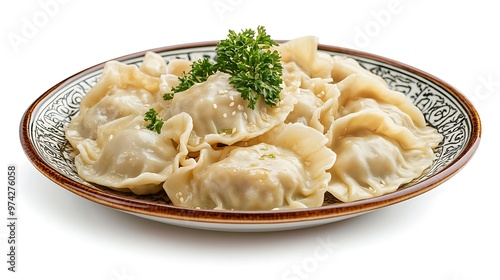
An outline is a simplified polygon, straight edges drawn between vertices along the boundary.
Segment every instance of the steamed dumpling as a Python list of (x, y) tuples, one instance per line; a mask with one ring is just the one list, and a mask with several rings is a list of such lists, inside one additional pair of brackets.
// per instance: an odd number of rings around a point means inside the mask
[(285, 123), (293, 123), (298, 122), (310, 126), (323, 133), (330, 127), (333, 120), (337, 102), (340, 92), (336, 85), (332, 84), (331, 78), (311, 78), (294, 61), (284, 64), (283, 73), (283, 80), (286, 86), (292, 89), (298, 90), (289, 90), (288, 93), (297, 99), (292, 111), (285, 120)]
[(136, 194), (151, 194), (162, 190), (162, 184), (170, 174), (178, 169), (180, 165), (190, 163), (186, 157), (188, 153), (186, 146), (187, 141), (191, 132), (192, 122), (190, 116), (184, 113), (169, 119), (165, 124), (160, 134), (145, 128), (144, 121), (140, 118), (136, 118), (128, 122), (108, 124), (100, 128), (98, 140), (94, 141), (88, 139), (77, 146), (79, 153), (75, 159), (75, 165), (80, 176), (87, 181), (122, 191), (131, 191)]
[(164, 187), (174, 205), (196, 208), (211, 209), (242, 210), (264, 210), (315, 207), (322, 205), (330, 176), (326, 171), (332, 166), (336, 155), (324, 145), (327, 141), (326, 137), (313, 129), (298, 123), (277, 127), (257, 141), (254, 146), (251, 142), (246, 145), (228, 146), (218, 150), (208, 148), (200, 151), (200, 155), (196, 163), (182, 167), (176, 172), (170, 175), (165, 182)]
[(306, 72), (309, 77), (331, 78), (332, 63), (332, 59), (331, 55), (324, 53), (318, 51), (318, 38), (314, 36), (304, 36), (283, 43), (276, 47), (276, 48), (281, 56), (282, 63), (294, 62)]
[(82, 161), (81, 157), (77, 157), (75, 163), (80, 176), (85, 180), (112, 188), (118, 190), (130, 190), (137, 194), (143, 194), (156, 193), (162, 189), (161, 184), (172, 170), (173, 159), (177, 152), (175, 148), (169, 140), (156, 133), (146, 129), (128, 129), (122, 131), (109, 141), (102, 151), (102, 155), (96, 161), (89, 164)]
[(139, 67), (139, 70), (146, 74), (147, 74), (154, 77), (159, 77), (167, 72), (167, 66), (166, 62), (164, 58), (158, 54), (150, 51), (147, 51), (144, 56), (143, 61)]
[(124, 117), (131, 116), (144, 115), (150, 105), (155, 102), (154, 96), (149, 92), (142, 89), (127, 89), (129, 90), (113, 87), (108, 92), (108, 94), (98, 101), (95, 105), (91, 107), (76, 120), (74, 121), (72, 126), (67, 129), (67, 133), (71, 140), (77, 137), (96, 139), (97, 135), (97, 131), (99, 127), (113, 121)]
[(378, 80), (380, 82), (386, 85), (387, 83), (379, 76), (372, 73), (361, 66), (355, 59), (345, 56), (337, 55), (332, 57), (331, 77), (336, 83), (341, 81), (354, 74)]
[[(301, 208), (306, 206), (302, 203), (295, 200), (299, 197), (311, 195), (310, 193), (301, 193), (300, 188), (304, 185), (310, 185), (311, 181), (307, 176), (304, 166), (299, 157), (290, 151), (271, 145), (262, 143), (251, 147), (226, 148), (231, 151), (226, 155), (226, 151), (220, 152), (215, 161), (199, 172), (197, 182), (200, 186), (198, 197), (194, 199), (199, 207), (212, 209), (247, 210), (271, 210), (277, 208)], [(318, 202), (322, 200), (322, 193), (320, 198)]]
[(329, 191), (340, 200), (345, 202), (380, 196), (395, 191), (402, 185), (408, 183), (422, 174), (432, 163), (434, 159), (434, 150), (442, 140), (442, 136), (433, 128), (428, 126), (422, 113), (404, 94), (390, 89), (382, 79), (363, 68), (354, 59), (337, 56), (333, 58), (332, 76), (340, 93), (337, 99), (337, 103), (332, 109), (334, 120), (327, 133), (330, 140), (329, 146), (338, 156), (337, 161), (330, 171), (332, 175)]
[(330, 147), (337, 155), (337, 159), (330, 171), (332, 175), (328, 191), (340, 200), (346, 202), (379, 196), (394, 191), (404, 184), (421, 175), (424, 170), (429, 167), (434, 159), (434, 154), (432, 148), (426, 141), (415, 136), (408, 128), (396, 124), (386, 113), (379, 109), (365, 109), (365, 110), (347, 115), (336, 120), (333, 125), (333, 129), (329, 131)]
[(338, 99), (338, 109), (334, 117), (339, 118), (355, 112), (360, 112), (366, 109), (377, 108), (381, 110), (394, 121), (396, 125), (405, 127), (412, 131), (417, 137), (427, 141), (432, 148), (436, 148), (443, 138), (435, 129), (427, 125), (423, 115), (419, 109), (402, 93), (389, 89), (386, 84), (370, 77), (357, 74), (352, 74), (336, 85), (341, 93)]
[(292, 109), (295, 100), (291, 95), (283, 93), (282, 99), (277, 106), (270, 107), (260, 98), (253, 110), (248, 107), (248, 101), (243, 99), (240, 93), (229, 84), (229, 74), (219, 72), (209, 77), (207, 81), (194, 85), (186, 91), (176, 93), (168, 106), (160, 115), (164, 120), (182, 112), (188, 113), (193, 118), (193, 136), (189, 143), (193, 150), (200, 150), (198, 146), (207, 143), (211, 145), (218, 144), (232, 145), (237, 142), (251, 139), (268, 131), (278, 124), (283, 122)]
[(156, 102), (160, 82), (160, 78), (151, 76), (139, 70), (138, 66), (132, 65), (126, 65), (116, 61), (112, 61), (105, 64), (102, 75), (99, 81), (84, 97), (81, 102), (79, 114), (71, 121), (65, 132), (68, 140), (73, 147), (85, 139), (90, 139), (95, 140), (97, 136), (97, 131), (100, 126), (123, 117), (142, 115)]
[(135, 65), (129, 65), (116, 61), (110, 61), (105, 64), (100, 80), (85, 96), (82, 100), (80, 106), (80, 112), (84, 113), (91, 107), (98, 103), (102, 98), (108, 94), (108, 91), (114, 87), (125, 89), (130, 89), (132, 88), (145, 90), (153, 94), (158, 92), (161, 80), (160, 77), (152, 76), (143, 72)]

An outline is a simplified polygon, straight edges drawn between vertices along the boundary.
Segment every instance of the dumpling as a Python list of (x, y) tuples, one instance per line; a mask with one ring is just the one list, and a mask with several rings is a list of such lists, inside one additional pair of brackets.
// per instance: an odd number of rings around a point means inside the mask
[(174, 59), (170, 60), (167, 66), (167, 74), (171, 74), (180, 77), (185, 73), (189, 73), (191, 69), (192, 62), (190, 60), (182, 59)]
[(158, 92), (160, 83), (161, 81), (159, 77), (152, 76), (140, 71), (136, 65), (129, 65), (116, 61), (110, 61), (105, 64), (100, 80), (83, 98), (80, 105), (80, 112), (85, 113), (87, 109), (91, 107), (97, 103), (114, 87), (125, 89), (135, 88), (136, 89), (143, 89), (153, 94)]
[(249, 102), (243, 99), (240, 93), (229, 84), (229, 74), (218, 72), (209, 77), (207, 81), (194, 85), (186, 91), (176, 93), (166, 109), (162, 110), (161, 117), (167, 119), (182, 112), (188, 113), (193, 118), (193, 135), (189, 144), (194, 152), (206, 143), (211, 145), (218, 144), (232, 145), (237, 142), (250, 139), (267, 132), (278, 124), (283, 122), (292, 109), (296, 101), (291, 94), (282, 93), (281, 100), (277, 106), (270, 107), (260, 98), (253, 110), (247, 107)]
[(151, 194), (162, 190), (162, 184), (166, 179), (168, 175), (177, 170), (180, 164), (188, 164), (186, 144), (192, 128), (192, 120), (188, 114), (180, 114), (166, 121), (160, 134), (144, 128), (144, 123), (140, 124), (139, 117), (121, 127), (120, 124), (112, 123), (102, 126), (99, 135), (104, 139), (99, 138), (95, 141), (88, 140), (78, 145), (80, 153), (75, 159), (75, 165), (79, 174), (84, 180), (121, 191), (131, 191), (136, 194)]
[(174, 146), (165, 139), (161, 135), (146, 129), (128, 129), (122, 131), (109, 141), (102, 151), (102, 155), (93, 163), (87, 164), (82, 161), (81, 157), (77, 157), (75, 162), (79, 175), (87, 181), (107, 186), (116, 190), (130, 190), (137, 194), (145, 194), (156, 193), (162, 189), (161, 185), (172, 168), (172, 160), (177, 152)]
[(144, 125), (144, 120), (133, 115), (129, 115), (115, 120), (110, 121), (100, 126), (96, 130), (96, 138), (84, 138), (76, 143), (74, 146), (74, 148), (78, 154), (77, 157), (79, 157), (85, 162), (92, 162), (98, 159), (102, 155), (102, 150), (107, 143), (117, 134), (121, 131), (125, 129), (135, 128), (137, 129)]
[[(173, 59), (169, 61), (167, 66), (166, 73), (161, 76), (160, 90), (163, 94), (171, 92), (172, 88), (178, 86), (180, 82), (178, 78), (182, 76), (187, 73), (191, 70), (192, 61), (185, 59)], [(166, 102), (169, 103), (171, 102)]]
[(81, 102), (79, 114), (72, 120), (66, 129), (66, 137), (73, 147), (77, 146), (79, 142), (85, 139), (90, 139), (95, 140), (97, 136), (97, 131), (100, 126), (123, 117), (142, 115), (156, 102), (158, 89), (160, 82), (160, 78), (148, 75), (140, 71), (136, 65), (126, 65), (119, 62), (113, 61), (107, 63), (104, 68), (101, 78), (97, 84), (85, 95)]
[(147, 74), (154, 77), (159, 77), (167, 72), (167, 66), (166, 62), (164, 58), (155, 52), (147, 51), (144, 56), (143, 61), (139, 67), (139, 70), (146, 74)]
[(324, 102), (313, 93), (312, 91), (303, 89), (299, 89), (294, 96), (297, 98), (298, 102), (294, 105), (294, 109), (290, 113), (285, 120), (285, 123), (293, 123), (297, 122), (305, 125), (309, 125), (313, 120), (314, 112), (323, 106)]
[(143, 115), (151, 105), (155, 103), (155, 98), (150, 92), (140, 89), (125, 89), (114, 87), (109, 90), (107, 94), (94, 105), (84, 112), (72, 122), (66, 131), (69, 140), (77, 143), (78, 138), (85, 138), (96, 139), (97, 135), (97, 131), (99, 127), (109, 122), (128, 116), (132, 116)]
[(306, 72), (308, 76), (314, 78), (318, 77), (323, 78), (331, 78), (332, 62), (332, 58), (329, 54), (318, 51), (318, 38), (314, 36), (303, 36), (283, 43), (276, 47), (281, 57), (282, 63), (294, 62)]
[(329, 146), (337, 155), (337, 159), (333, 167), (329, 170), (332, 175), (328, 191), (340, 200), (346, 202), (379, 196), (396, 190), (403, 184), (407, 183), (420, 176), (424, 170), (430, 166), (435, 157), (432, 149), (426, 141), (415, 136), (408, 128), (396, 124), (386, 113), (379, 109), (366, 109), (361, 111), (349, 114), (336, 120), (328, 134), (330, 141)]
[(266, 210), (313, 207), (317, 207), (322, 205), (330, 176), (326, 171), (332, 166), (335, 160), (335, 154), (325, 146), (327, 139), (324, 135), (299, 123), (278, 126), (260, 139), (255, 139), (244, 145), (227, 146), (219, 150), (208, 148), (200, 151), (200, 155), (196, 163), (182, 167), (176, 172), (170, 175), (165, 182), (164, 188), (174, 205), (194, 208), (236, 210)]
[(386, 84), (379, 81), (373, 78), (357, 74), (352, 74), (337, 84), (340, 94), (338, 101), (338, 109), (334, 118), (339, 118), (349, 114), (372, 108), (378, 108), (388, 115), (397, 125), (405, 127), (409, 129), (418, 137), (423, 139), (429, 143), (432, 148), (437, 147), (444, 137), (437, 132), (435, 128), (428, 126), (422, 113), (404, 94), (387, 88)]
[(283, 74), (283, 78), (285, 85), (291, 89), (296, 88), (299, 89), (286, 91), (297, 99), (293, 109), (287, 117), (284, 123), (290, 123), (299, 122), (312, 127), (321, 132), (325, 133), (333, 121), (334, 117), (333, 113), (336, 109), (337, 100), (340, 94), (336, 85), (332, 84), (332, 80), (328, 78), (311, 78), (294, 62), (284, 63)]
[[(218, 153), (213, 151), (217, 156), (212, 156), (209, 160), (214, 162), (204, 166), (203, 170), (196, 170), (197, 177), (195, 189), (199, 186), (198, 190), (193, 192), (192, 197), (193, 206), (198, 207), (212, 209), (241, 210), (271, 210), (277, 208), (302, 208), (306, 206), (296, 196), (302, 196), (309, 197), (311, 193), (300, 193), (300, 186), (311, 184), (305, 170), (304, 165), (295, 154), (287, 150), (271, 145), (262, 143), (248, 147), (241, 147), (227, 148)], [(323, 193), (318, 196), (318, 202), (322, 201)], [(208, 156), (208, 151), (201, 156)], [(169, 179), (165, 184), (172, 184)]]
[(340, 55), (336, 55), (332, 57), (331, 63), (332, 61), (331, 76), (335, 83), (339, 82), (343, 80), (353, 74), (356, 74), (364, 76), (375, 79), (382, 83), (386, 84), (385, 80), (381, 77), (369, 71), (361, 66), (355, 59), (345, 56)]

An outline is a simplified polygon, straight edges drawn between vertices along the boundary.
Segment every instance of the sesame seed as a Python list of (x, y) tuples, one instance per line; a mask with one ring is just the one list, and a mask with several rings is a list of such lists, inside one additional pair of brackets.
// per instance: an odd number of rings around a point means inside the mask
[(237, 111), (233, 111), (231, 114), (233, 115), (231, 116), (235, 116), (236, 112)]
[(235, 105), (234, 104), (236, 103), (232, 102), (228, 105), (231, 107)]
[(233, 127), (232, 132), (233, 135), (236, 131), (236, 127)]
[(224, 117), (222, 118), (227, 118), (227, 114), (225, 113), (224, 112), (222, 116)]
[(234, 96), (230, 95), (232, 96), (229, 96), (230, 100), (234, 101)]
[(214, 109), (217, 109), (217, 104), (214, 103), (213, 105)]
[(238, 103), (237, 109), (241, 111), (242, 109), (243, 111), (243, 106), (239, 104)]
[(249, 119), (248, 118), (248, 116), (246, 112), (244, 112), (243, 115), (245, 120)]
[(261, 111), (260, 112), (260, 116), (262, 120), (267, 121), (268, 121), (268, 116), (264, 113)]

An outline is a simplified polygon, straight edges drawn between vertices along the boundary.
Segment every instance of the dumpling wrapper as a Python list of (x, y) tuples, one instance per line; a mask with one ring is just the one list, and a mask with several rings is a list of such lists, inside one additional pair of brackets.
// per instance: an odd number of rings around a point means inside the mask
[(255, 141), (255, 146), (251, 142), (237, 146), (228, 146), (218, 150), (208, 148), (200, 151), (200, 155), (196, 163), (182, 167), (176, 172), (170, 175), (165, 182), (164, 188), (174, 205), (193, 208), (229, 210), (248, 210), (252, 211), (317, 207), (322, 205), (330, 176), (326, 171), (332, 166), (335, 160), (335, 154), (329, 149), (324, 146), (328, 140), (324, 135), (309, 127), (297, 123), (279, 126)]
[(425, 140), (416, 137), (408, 128), (398, 125), (385, 113), (379, 109), (365, 109), (365, 110), (347, 115), (338, 119), (334, 122), (332, 130), (327, 133), (331, 141), (330, 147), (337, 155), (337, 159), (334, 165), (329, 171), (332, 175), (328, 191), (341, 201), (346, 202), (375, 197), (395, 191), (402, 185), (409, 182), (418, 177), (430, 166), (435, 158), (433, 150)]
[(275, 48), (279, 53), (283, 63), (294, 62), (306, 72), (309, 77), (316, 78), (331, 78), (332, 64), (332, 56), (326, 53), (318, 51), (318, 38), (314, 36), (305, 36), (303, 37), (299, 37), (281, 44)]
[(428, 142), (432, 148), (436, 148), (442, 140), (443, 136), (437, 132), (435, 128), (428, 126), (422, 113), (403, 93), (387, 88), (386, 84), (367, 76), (356, 74), (352, 74), (337, 84), (340, 94), (338, 101), (337, 111), (334, 118), (339, 118), (352, 113), (360, 112), (366, 109), (377, 108), (381, 110), (391, 118), (397, 125), (406, 127), (414, 133), (416, 137), (420, 138)]
[(192, 120), (188, 114), (182, 113), (168, 120), (164, 125), (160, 134), (145, 128), (143, 123), (139, 125), (141, 119), (137, 118), (114, 131), (116, 125), (120, 125), (114, 123), (102, 128), (100, 135), (103, 139), (95, 141), (88, 140), (78, 145), (78, 149), (81, 153), (75, 157), (75, 165), (79, 174), (84, 180), (121, 191), (130, 191), (138, 195), (156, 193), (162, 190), (162, 184), (170, 174), (176, 171), (181, 164), (189, 164), (188, 151), (186, 146), (192, 127)]
[(176, 93), (169, 104), (160, 115), (165, 120), (182, 112), (188, 113), (193, 118), (193, 134), (189, 142), (192, 151), (198, 151), (207, 144), (212, 145), (218, 144), (231, 145), (240, 141), (245, 141), (263, 134), (284, 121), (292, 109), (296, 100), (291, 94), (281, 93), (281, 100), (277, 106), (270, 107), (260, 97), (255, 105), (255, 109), (248, 108), (248, 101), (243, 99), (240, 94), (229, 82), (229, 74), (218, 72), (209, 77), (207, 81), (193, 85), (189, 90)]
[(283, 81), (290, 89), (297, 88), (297, 90), (290, 90), (286, 92), (297, 99), (293, 109), (285, 120), (285, 123), (292, 123), (299, 122), (312, 127), (320, 132), (325, 133), (330, 126), (334, 119), (334, 113), (337, 109), (337, 102), (340, 92), (335, 84), (332, 84), (332, 80), (328, 78), (311, 78), (294, 62), (284, 63), (283, 74)]
[[(73, 147), (77, 146), (79, 142), (85, 139), (96, 139), (97, 128), (111, 121), (124, 117), (142, 115), (156, 102), (160, 83), (160, 78), (149, 75), (143, 72), (135, 65), (129, 65), (116, 61), (110, 61), (105, 64), (100, 80), (96, 84), (83, 98), (80, 105), (80, 110), (77, 116), (72, 119), (65, 132), (68, 140)], [(142, 69), (148, 69), (145, 65)]]

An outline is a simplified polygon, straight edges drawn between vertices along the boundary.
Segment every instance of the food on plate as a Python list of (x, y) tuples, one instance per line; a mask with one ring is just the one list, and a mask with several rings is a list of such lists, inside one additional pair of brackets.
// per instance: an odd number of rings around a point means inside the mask
[(260, 25), (256, 30), (229, 31), (228, 37), (216, 46), (217, 55), (215, 59), (204, 58), (196, 61), (174, 59), (167, 64), (164, 58), (154, 52), (147, 52), (141, 65), (129, 65), (116, 61), (106, 62), (99, 82), (82, 98), (79, 114), (72, 119), (66, 130), (66, 137), (76, 152), (75, 166), (80, 177), (87, 181), (121, 191), (142, 195), (165, 191), (174, 205), (192, 208), (227, 210), (272, 210), (317, 207), (322, 205), (327, 191), (343, 203), (379, 196), (391, 192), (419, 177), (435, 161), (434, 151), (443, 139), (437, 130), (427, 125), (423, 115), (404, 94), (390, 88), (383, 79), (365, 69), (353, 59), (343, 56), (333, 56), (318, 50), (318, 39), (312, 35), (277, 44)]

